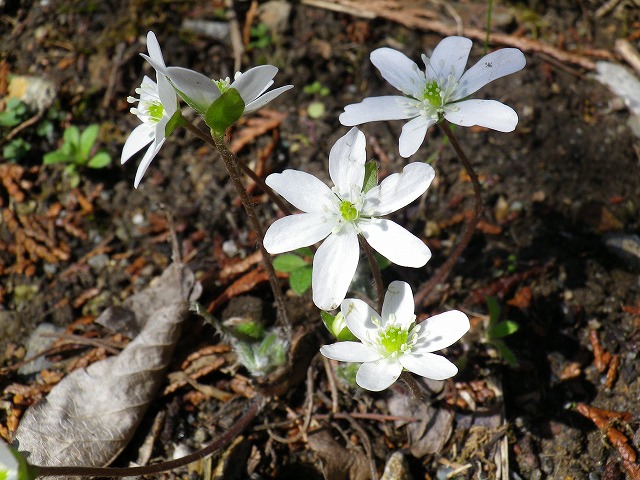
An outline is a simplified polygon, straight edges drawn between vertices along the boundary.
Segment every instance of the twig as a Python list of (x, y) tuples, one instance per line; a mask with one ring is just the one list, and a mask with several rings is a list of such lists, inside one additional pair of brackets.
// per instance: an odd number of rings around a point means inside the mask
[(146, 466), (122, 468), (96, 467), (47, 466), (34, 466), (37, 470), (37, 477), (55, 476), (64, 477), (78, 476), (87, 477), (120, 477), (151, 475), (172, 470), (191, 463), (211, 455), (225, 446), (244, 431), (261, 411), (266, 403), (265, 397), (257, 396), (243, 415), (225, 432), (207, 446), (193, 453), (178, 459)]
[(338, 409), (338, 393), (334, 375), (334, 371), (328, 358), (321, 356), (327, 377), (329, 384), (329, 388), (331, 393), (332, 407), (332, 413), (337, 413)]
[(377, 478), (377, 470), (375, 464), (371, 442), (368, 435), (364, 429), (359, 424), (354, 418), (347, 414), (345, 414), (345, 418), (360, 435), (360, 439), (365, 449), (369, 461), (369, 465), (371, 473), (371, 479), (376, 480)]
[(481, 186), (477, 174), (447, 123), (444, 121), (438, 124), (448, 138), (450, 143), (455, 150), (461, 162), (464, 166), (468, 173), (473, 185), (475, 202), (473, 215), (469, 220), (458, 244), (447, 260), (442, 264), (430, 280), (421, 286), (415, 296), (416, 305), (426, 303), (437, 285), (445, 281), (457, 261), (470, 242), (480, 219), (483, 209), (483, 204), (481, 192)]
[[(302, 4), (338, 11), (361, 17), (373, 19), (380, 17), (403, 25), (409, 28), (430, 31), (446, 36), (458, 35), (457, 26), (449, 25), (437, 20), (432, 20), (416, 15), (407, 15), (401, 8), (402, 2), (396, 2), (397, 9), (391, 6), (389, 1), (365, 3), (355, 0), (302, 0)], [(595, 62), (583, 54), (565, 51), (534, 39), (516, 37), (511, 35), (493, 32), (491, 36), (491, 43), (517, 48), (526, 53), (537, 53), (541, 52), (564, 62), (578, 65), (589, 70), (595, 69)], [(469, 28), (464, 28), (464, 36), (479, 41), (484, 41), (486, 34), (485, 29)], [(608, 50), (595, 49), (588, 52), (589, 56), (613, 60), (614, 56)]]

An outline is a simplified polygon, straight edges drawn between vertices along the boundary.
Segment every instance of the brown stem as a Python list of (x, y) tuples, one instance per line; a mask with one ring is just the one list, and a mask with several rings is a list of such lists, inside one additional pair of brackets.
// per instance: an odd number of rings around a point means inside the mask
[(382, 308), (384, 297), (384, 288), (379, 267), (371, 247), (363, 236), (358, 235), (359, 242), (364, 251), (370, 266), (373, 275), (376, 288), (378, 312), (382, 314)]
[(400, 377), (410, 390), (415, 400), (419, 401), (421, 400), (425, 400), (425, 394), (419, 386), (413, 376), (406, 370), (402, 372)]
[[(244, 173), (256, 183), (269, 197), (285, 215), (289, 215), (293, 213), (285, 202), (267, 185), (263, 179), (259, 176), (246, 164), (236, 157), (237, 163)], [(217, 148), (211, 137), (194, 125), (187, 121), (184, 126), (192, 133), (209, 145)]]
[(481, 216), (484, 207), (482, 199), (480, 182), (476, 173), (452, 131), (446, 121), (444, 121), (438, 124), (449, 140), (457, 155), (469, 175), (473, 185), (475, 202), (473, 215), (469, 220), (466, 225), (461, 238), (457, 246), (449, 257), (438, 269), (431, 279), (420, 287), (415, 296), (416, 305), (421, 304), (426, 304), (434, 292), (438, 284), (443, 283), (451, 272), (455, 264), (472, 239), (474, 233)]
[(66, 477), (76, 476), (89, 477), (121, 477), (151, 475), (169, 471), (188, 464), (208, 456), (214, 453), (229, 443), (244, 431), (261, 411), (265, 404), (264, 397), (258, 396), (247, 411), (224, 433), (207, 446), (193, 453), (178, 459), (147, 466), (123, 468), (95, 467), (47, 466), (33, 466), (37, 471), (37, 477), (55, 476)]
[(213, 141), (216, 148), (220, 153), (224, 163), (226, 170), (240, 197), (250, 222), (252, 228), (257, 235), (258, 247), (261, 252), (264, 266), (269, 278), (269, 282), (275, 299), (278, 315), (279, 322), (286, 330), (287, 337), (291, 340), (291, 327), (288, 316), (284, 299), (273, 265), (271, 257), (263, 245), (264, 235), (262, 228), (252, 203), (251, 199), (247, 193), (238, 168), (238, 160), (234, 153), (229, 150), (223, 134), (213, 136)]

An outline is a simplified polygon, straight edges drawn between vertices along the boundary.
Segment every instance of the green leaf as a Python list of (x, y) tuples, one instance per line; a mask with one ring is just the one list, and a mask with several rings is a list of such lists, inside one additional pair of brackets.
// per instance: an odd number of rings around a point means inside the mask
[(0, 113), (0, 127), (12, 127), (20, 123), (22, 121), (16, 115), (14, 111), (4, 111)]
[(313, 257), (314, 253), (312, 249), (308, 247), (303, 247), (296, 250), (294, 251), (299, 255), (305, 257)]
[(10, 160), (19, 160), (26, 155), (27, 152), (31, 150), (31, 145), (22, 138), (15, 138), (3, 148), (3, 155), (5, 159)]
[(172, 116), (166, 125), (164, 135), (167, 139), (176, 128), (184, 126), (186, 123), (186, 121), (182, 115), (180, 109), (177, 109)]
[(104, 152), (99, 152), (92, 158), (91, 158), (87, 164), (88, 167), (98, 169), (103, 168), (111, 164), (111, 158), (108, 153), (103, 151)]
[(99, 125), (95, 124), (92, 124), (83, 131), (79, 138), (79, 156), (82, 160), (82, 163), (87, 160), (92, 149), (96, 141), (97, 137), (99, 133)]
[(273, 265), (276, 270), (282, 272), (286, 273), (290, 273), (298, 269), (307, 265), (307, 263), (304, 259), (297, 255), (293, 254), (284, 254), (280, 255), (273, 260)]
[(247, 321), (238, 324), (234, 326), (235, 334), (242, 339), (261, 340), (263, 337), (265, 332), (263, 324), (259, 322), (251, 321)]
[(515, 322), (510, 320), (506, 320), (498, 323), (489, 328), (487, 333), (490, 339), (496, 339), (503, 338), (517, 332), (519, 328), (519, 324)]
[(48, 153), (43, 156), (43, 164), (48, 165), (46, 164), (66, 163), (70, 160), (69, 155), (61, 150), (58, 150)]
[(237, 121), (242, 116), (245, 107), (245, 103), (237, 90), (231, 87), (210, 105), (205, 114), (205, 122), (216, 135), (223, 135), (227, 128)]
[(377, 252), (374, 252), (374, 259), (375, 257), (377, 263), (380, 270), (384, 270), (386, 268), (391, 265), (392, 262), (388, 259), (382, 255)]
[(378, 169), (376, 161), (365, 162), (365, 177), (363, 187), (363, 193), (369, 192), (369, 190), (377, 185), (378, 175)]
[(301, 295), (311, 286), (312, 280), (312, 265), (307, 265), (303, 267), (293, 271), (290, 275), (289, 279), (290, 287), (296, 294)]
[(499, 319), (501, 312), (501, 308), (498, 302), (495, 297), (490, 296), (486, 296), (485, 299), (488, 307), (489, 317), (489, 325), (493, 325)]
[(80, 146), (80, 134), (78, 128), (75, 126), (70, 126), (65, 129), (63, 136), (64, 142), (70, 144), (76, 149)]
[(358, 341), (357, 337), (352, 334), (346, 325), (343, 314), (341, 312), (336, 315), (335, 316), (325, 311), (321, 311), (321, 317), (325, 325), (331, 334), (339, 341)]
[(497, 350), (501, 358), (507, 362), (510, 366), (514, 366), (518, 364), (517, 358), (511, 349), (501, 340), (495, 340), (490, 343), (497, 349)]

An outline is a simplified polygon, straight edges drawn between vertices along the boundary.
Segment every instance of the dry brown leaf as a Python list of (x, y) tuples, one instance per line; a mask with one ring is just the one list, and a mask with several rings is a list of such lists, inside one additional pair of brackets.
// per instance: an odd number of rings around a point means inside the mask
[[(128, 302), (136, 307), (142, 330), (119, 355), (97, 362), (84, 369), (74, 371), (54, 387), (46, 399), (27, 410), (15, 435), (21, 451), (29, 453), (29, 462), (35, 465), (57, 466), (61, 465), (104, 466), (109, 464), (128, 443), (164, 378), (164, 371), (171, 359), (175, 345), (180, 335), (181, 326), (188, 314), (188, 292), (183, 289), (184, 284), (193, 284), (193, 274), (184, 266), (174, 264), (167, 268), (156, 284), (136, 295), (137, 299)], [(164, 293), (160, 300), (157, 295), (159, 291)]]

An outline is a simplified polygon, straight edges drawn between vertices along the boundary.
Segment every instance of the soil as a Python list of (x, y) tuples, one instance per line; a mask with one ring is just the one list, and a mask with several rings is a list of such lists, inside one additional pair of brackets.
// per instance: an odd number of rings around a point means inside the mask
[[(607, 424), (621, 433), (633, 454), (639, 450), (640, 366), (639, 242), (631, 235), (640, 231), (640, 142), (626, 125), (629, 113), (621, 102), (593, 78), (592, 71), (544, 53), (528, 52), (526, 69), (482, 88), (477, 97), (498, 99), (516, 109), (520, 118), (516, 131), (508, 134), (477, 128), (454, 130), (482, 181), (485, 208), (479, 228), (446, 283), (416, 312), (420, 318), (457, 307), (472, 317), (473, 331), (447, 353), (462, 369), (429, 403), (437, 409), (452, 413), (452, 432), (445, 431), (438, 449), (415, 456), (404, 427), (381, 421), (314, 420), (312, 428), (326, 428), (337, 443), (373, 460), (378, 476), (393, 451), (404, 451), (413, 478), (492, 478), (498, 475), (494, 446), (505, 441), (509, 469), (498, 478), (603, 479), (633, 478), (634, 457), (621, 458), (624, 449), (577, 410), (579, 404), (633, 415), (624, 421)], [(0, 366), (18, 365), (26, 356), (25, 345), (38, 324), (50, 323), (82, 338), (109, 336), (92, 321), (107, 306), (119, 303), (159, 275), (172, 259), (171, 230), (175, 231), (183, 257), (203, 284), (202, 304), (214, 301), (236, 277), (223, 278), (220, 272), (254, 253), (255, 237), (217, 156), (192, 135), (178, 129), (163, 146), (137, 190), (133, 186), (137, 157), (122, 166), (118, 161), (124, 141), (137, 123), (125, 99), (151, 70), (139, 56), (147, 30), (155, 30), (167, 63), (194, 69), (216, 79), (233, 75), (234, 54), (226, 37), (216, 38), (187, 29), (187, 19), (227, 25), (226, 2), (54, 1), (5, 2), (0, 25), (0, 93), (6, 94), (11, 74), (45, 79), (55, 87), (55, 97), (40, 117), (13, 136), (29, 142), (31, 148), (18, 162), (2, 159), (0, 247)], [(452, 24), (451, 11), (438, 2), (415, 2), (394, 21), (294, 3), (274, 34), (255, 32), (249, 39), (255, 44), (242, 55), (242, 69), (266, 62), (280, 67), (275, 85), (296, 85), (255, 119), (280, 119), (260, 134), (243, 118), (234, 134), (246, 133), (250, 140), (238, 155), (262, 174), (293, 167), (326, 179), (329, 148), (347, 131), (337, 120), (344, 106), (370, 95), (395, 94), (370, 63), (368, 53), (382, 45), (399, 49), (416, 61), (443, 37), (438, 33), (404, 26), (402, 18), (424, 11), (443, 24)], [(603, 14), (597, 2), (530, 2), (496, 5), (493, 30), (520, 39), (532, 39), (597, 60), (590, 52), (608, 52), (613, 60), (615, 39), (625, 38), (639, 48), (640, 12), (633, 1), (624, 1)], [(435, 254), (424, 270), (385, 269), (385, 282), (403, 278), (417, 290), (452, 252), (474, 203), (470, 179), (439, 129), (432, 129), (412, 161), (429, 161), (438, 174), (424, 198), (393, 217), (425, 240)], [(332, 463), (289, 419), (307, 411), (304, 380), (273, 400), (245, 434), (249, 444), (240, 462), (248, 471), (255, 478), (323, 478), (321, 464)], [(166, 418), (153, 448), (153, 461), (170, 458), (177, 444), (195, 449), (225, 429), (217, 420), (228, 414), (218, 401), (187, 387), (159, 397), (118, 464), (133, 458), (159, 412)], [(107, 355), (86, 344), (59, 344), (47, 374), (24, 375), (8, 368), (0, 378), (0, 434), (9, 441), (23, 412), (66, 372), (69, 361)], [(99, 145), (110, 153), (114, 164), (102, 170), (82, 169), (75, 187), (60, 165), (42, 165), (42, 155), (59, 147), (64, 127), (100, 123)], [(380, 177), (403, 169), (397, 144), (402, 122), (379, 122), (361, 126), (367, 137), (369, 156), (379, 161)], [(377, 394), (340, 386), (339, 411), (388, 414), (390, 398), (405, 388), (402, 383), (385, 393)], [(503, 317), (518, 323), (519, 331), (503, 339), (517, 361), (510, 365), (486, 337), (487, 294), (497, 298)], [(231, 302), (217, 301), (213, 314), (231, 318), (237, 305), (255, 304), (267, 323), (275, 318), (268, 283), (258, 282)], [(191, 354), (222, 340), (195, 315), (177, 351), (173, 371)], [(318, 354), (311, 364), (315, 415), (332, 411), (326, 371)], [(308, 293), (299, 298), (288, 292), (295, 318), (329, 342)], [(485, 28), (486, 4), (478, 1), (450, 3), (467, 28)], [(203, 376), (197, 381), (230, 390), (234, 379), (250, 375), (237, 367)], [(249, 1), (234, 3), (241, 33), (269, 18), (255, 16)], [(266, 225), (279, 213), (257, 188), (254, 197)], [(501, 434), (474, 435), (482, 417), (489, 417)], [(35, 130), (43, 118), (52, 118), (53, 133), (41, 136)], [(320, 101), (326, 111), (318, 118), (309, 117), (308, 105)], [(213, 478), (184, 470), (173, 472), (170, 478)], [(329, 89), (329, 95), (304, 92), (314, 81)], [(482, 56), (482, 43), (475, 41), (472, 62)], [(368, 462), (362, 471), (347, 478), (369, 478)], [(0, 127), (5, 147), (12, 128)], [(636, 247), (612, 248), (620, 238)], [(270, 423), (273, 436), (256, 427)]]

